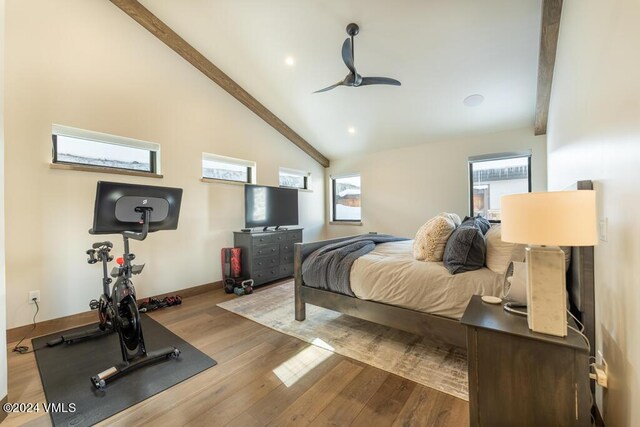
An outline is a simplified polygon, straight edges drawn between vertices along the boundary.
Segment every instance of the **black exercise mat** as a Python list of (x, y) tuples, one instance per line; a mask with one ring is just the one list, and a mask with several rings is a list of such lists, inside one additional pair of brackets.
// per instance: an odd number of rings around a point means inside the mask
[[(118, 335), (114, 333), (91, 340), (70, 345), (62, 344), (55, 347), (46, 347), (47, 342), (60, 336), (62, 332), (36, 338), (32, 341), (33, 347), (38, 349), (35, 354), (46, 398), (48, 403), (64, 403), (68, 410), (70, 403), (75, 403), (76, 412), (50, 412), (54, 426), (85, 426), (92, 425), (175, 385), (196, 374), (216, 365), (215, 361), (146, 315), (141, 315), (145, 344), (148, 352), (171, 345), (176, 347), (182, 352), (178, 359), (163, 360), (143, 367), (115, 380), (107, 385), (106, 392), (96, 390), (90, 380), (92, 376), (122, 361)], [(86, 327), (72, 329), (66, 332), (80, 330)]]

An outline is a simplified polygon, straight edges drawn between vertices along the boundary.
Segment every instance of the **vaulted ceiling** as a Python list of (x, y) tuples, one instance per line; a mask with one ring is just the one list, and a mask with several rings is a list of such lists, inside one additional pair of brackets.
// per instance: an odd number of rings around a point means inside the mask
[[(535, 113), (537, 68), (540, 36), (541, 0), (399, 0), (394, 2), (379, 0), (140, 0), (145, 6), (327, 157), (340, 158), (350, 154), (418, 144), (440, 139), (533, 126)], [(366, 76), (388, 76), (402, 81), (402, 87), (370, 86), (355, 88), (341, 87), (319, 95), (311, 92), (343, 79), (347, 72), (340, 55), (341, 46), (346, 36), (345, 27), (351, 21), (360, 25), (360, 33), (356, 38), (355, 60), (358, 72)], [(486, 99), (479, 107), (468, 107), (463, 104), (464, 97), (480, 93)], [(294, 58), (294, 66), (285, 64), (286, 57)]]

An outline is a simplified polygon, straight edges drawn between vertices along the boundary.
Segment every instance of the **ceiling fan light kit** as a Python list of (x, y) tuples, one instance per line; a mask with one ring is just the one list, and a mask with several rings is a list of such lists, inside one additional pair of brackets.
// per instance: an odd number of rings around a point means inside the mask
[(399, 86), (402, 84), (399, 81), (391, 78), (383, 77), (364, 77), (357, 73), (354, 63), (354, 38), (359, 32), (359, 26), (354, 23), (350, 23), (346, 28), (347, 34), (350, 36), (344, 42), (342, 46), (342, 58), (350, 73), (341, 81), (325, 88), (315, 91), (314, 93), (326, 92), (340, 86), (357, 87), (361, 86), (382, 84), (387, 85)]

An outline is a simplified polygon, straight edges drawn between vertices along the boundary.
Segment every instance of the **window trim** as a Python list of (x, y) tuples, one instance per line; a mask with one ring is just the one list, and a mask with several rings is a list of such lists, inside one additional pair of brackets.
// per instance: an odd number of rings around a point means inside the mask
[[(59, 169), (74, 170), (96, 172), (121, 174), (152, 177), (162, 177), (161, 172), (161, 163), (160, 144), (100, 132), (92, 131), (60, 125), (53, 124), (51, 133), (52, 137), (52, 156), (51, 169)], [(150, 161), (150, 170), (146, 171), (108, 166), (101, 166), (82, 163), (67, 162), (58, 160), (57, 137), (60, 136), (66, 137), (110, 145), (114, 145), (145, 150), (149, 151)]]
[[(206, 152), (202, 152), (200, 168), (201, 172), (201, 181), (209, 183), (221, 183), (245, 185), (248, 184), (256, 184), (256, 162), (243, 159), (235, 158)], [(205, 160), (215, 161), (225, 163), (236, 166), (244, 167), (247, 168), (247, 181), (241, 181), (208, 177), (204, 177), (203, 164)]]
[[(509, 159), (527, 157), (528, 161), (528, 193), (532, 192), (532, 149), (528, 150), (509, 152), (471, 156), (468, 159), (469, 189), (469, 213), (472, 218), (474, 216), (473, 201), (473, 164), (478, 162)], [(500, 220), (489, 220), (490, 223), (500, 223)]]
[[(311, 173), (306, 171), (283, 167), (280, 167), (278, 174), (278, 183), (279, 187), (283, 188), (296, 189), (300, 191), (311, 191)], [(287, 186), (280, 184), (280, 176), (283, 172), (287, 174), (301, 176), (304, 180), (304, 188)]]
[[(362, 225), (362, 209), (361, 211), (360, 220), (348, 219), (336, 219), (336, 180), (345, 178), (358, 177), (362, 180), (362, 175), (359, 173), (350, 173), (352, 174), (330, 175), (331, 199), (331, 219), (330, 224), (339, 225), (337, 224), (352, 225)], [(362, 200), (362, 192), (361, 194), (361, 202)]]

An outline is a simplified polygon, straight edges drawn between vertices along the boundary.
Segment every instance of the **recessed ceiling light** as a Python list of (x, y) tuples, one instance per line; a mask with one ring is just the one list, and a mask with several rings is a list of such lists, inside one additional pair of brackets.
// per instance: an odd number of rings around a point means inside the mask
[(356, 131), (355, 127), (351, 126), (347, 128), (347, 130), (349, 134), (353, 134), (352, 135), (356, 133)]
[(474, 94), (465, 98), (463, 102), (465, 106), (470, 107), (474, 107), (478, 106), (482, 104), (484, 100), (484, 96), (479, 94)]
[(289, 66), (291, 66), (295, 65), (295, 58), (291, 56), (287, 56), (285, 59), (285, 64)]

